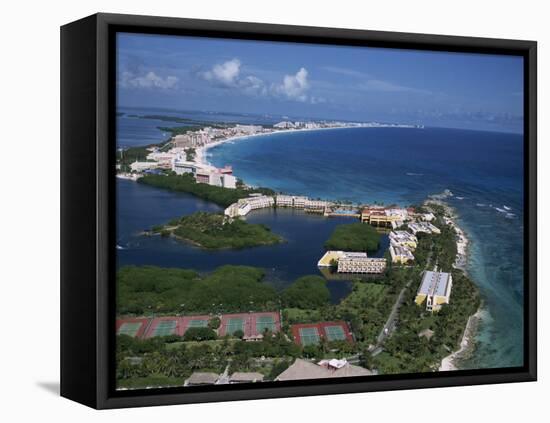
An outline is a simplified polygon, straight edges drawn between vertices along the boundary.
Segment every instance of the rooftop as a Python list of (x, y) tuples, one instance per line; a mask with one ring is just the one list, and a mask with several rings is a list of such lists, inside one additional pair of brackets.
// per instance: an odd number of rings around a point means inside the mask
[(447, 291), (447, 287), (449, 283), (451, 274), (443, 272), (425, 271), (421, 284), (418, 291), (418, 294), (431, 295), (445, 296)]
[(186, 383), (192, 385), (202, 385), (215, 384), (219, 378), (219, 375), (215, 373), (201, 372), (196, 372), (191, 374), (191, 376), (187, 379)]
[(232, 374), (230, 378), (230, 382), (259, 382), (263, 381), (264, 377), (264, 375), (260, 373), (256, 372), (236, 372)]
[(294, 363), (277, 377), (276, 380), (282, 381), (289, 380), (312, 379), (358, 376), (366, 376), (373, 375), (371, 371), (367, 369), (347, 363), (338, 368), (333, 368), (328, 366), (315, 364), (311, 362), (297, 358)]

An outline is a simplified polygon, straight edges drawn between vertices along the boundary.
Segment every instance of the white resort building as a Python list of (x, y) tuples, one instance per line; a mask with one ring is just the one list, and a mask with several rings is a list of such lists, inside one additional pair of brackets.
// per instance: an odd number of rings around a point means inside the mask
[(383, 273), (386, 268), (386, 259), (382, 258), (369, 258), (366, 253), (360, 252), (345, 252), (338, 260), (337, 273), (352, 273), (375, 274)]
[(412, 223), (409, 223), (408, 226), (411, 231), (416, 235), (418, 233), (426, 233), (430, 234), (431, 233), (439, 234), (442, 232), (437, 227), (432, 224), (428, 222), (416, 222)]

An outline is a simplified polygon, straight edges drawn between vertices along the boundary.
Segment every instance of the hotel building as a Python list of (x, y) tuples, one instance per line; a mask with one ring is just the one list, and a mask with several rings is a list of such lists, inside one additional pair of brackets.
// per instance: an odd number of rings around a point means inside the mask
[(419, 288), (416, 296), (415, 301), (419, 306), (426, 300), (426, 310), (433, 312), (434, 311), (440, 311), (442, 304), (449, 304), (452, 285), (452, 276), (450, 273), (431, 271), (425, 271)]
[(390, 245), (389, 251), (392, 259), (392, 263), (406, 264), (414, 260), (414, 256), (410, 250), (406, 247), (397, 245)]
[(418, 241), (416, 236), (406, 231), (399, 230), (401, 231), (394, 231), (390, 232), (389, 237), (391, 245), (405, 247), (411, 249), (416, 249)]
[(246, 202), (250, 205), (251, 210), (259, 209), (264, 208), (273, 207), (275, 203), (274, 197), (260, 194), (252, 194), (247, 198), (239, 201)]
[(359, 273), (376, 274), (383, 273), (386, 268), (386, 259), (382, 258), (369, 258), (366, 253), (360, 252), (345, 252), (338, 260), (337, 273)]
[(430, 234), (431, 233), (440, 234), (441, 232), (439, 228), (428, 222), (415, 222), (413, 223), (409, 223), (408, 226), (411, 231), (416, 235), (418, 233), (426, 233)]
[(367, 207), (362, 210), (361, 215), (361, 221), (364, 223), (368, 223), (375, 226), (393, 226), (393, 222), (403, 221), (408, 219), (408, 213), (406, 209), (398, 209), (394, 208), (390, 209), (386, 209), (381, 207)]
[(158, 163), (154, 162), (140, 162), (136, 161), (132, 163), (131, 162), (130, 167), (131, 171), (137, 172), (141, 172), (145, 170), (158, 168)]

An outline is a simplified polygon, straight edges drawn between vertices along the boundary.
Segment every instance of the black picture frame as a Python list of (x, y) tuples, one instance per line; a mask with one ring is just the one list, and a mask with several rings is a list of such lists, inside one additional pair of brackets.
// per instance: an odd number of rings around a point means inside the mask
[[(99, 13), (61, 27), (61, 395), (97, 409), (330, 394), (532, 381), (537, 378), (536, 235), (537, 45), (532, 41), (524, 41), (327, 28), (109, 14)], [(450, 372), (360, 377), (336, 379), (199, 387), (191, 389), (171, 388), (125, 391), (114, 391), (114, 302), (115, 242), (114, 238), (115, 120), (114, 36), (118, 31), (129, 32), (187, 35), (243, 39), (458, 52), (469, 52), (524, 56), (524, 143), (525, 217), (524, 366), (516, 368), (462, 370)]]

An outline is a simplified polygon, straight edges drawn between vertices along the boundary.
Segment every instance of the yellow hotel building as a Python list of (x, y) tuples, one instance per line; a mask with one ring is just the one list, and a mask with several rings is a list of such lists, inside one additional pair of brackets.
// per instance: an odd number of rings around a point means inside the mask
[(452, 286), (452, 276), (450, 273), (430, 271), (425, 271), (419, 288), (416, 296), (415, 301), (419, 306), (426, 300), (426, 309), (431, 312), (440, 310), (442, 305), (449, 303)]

